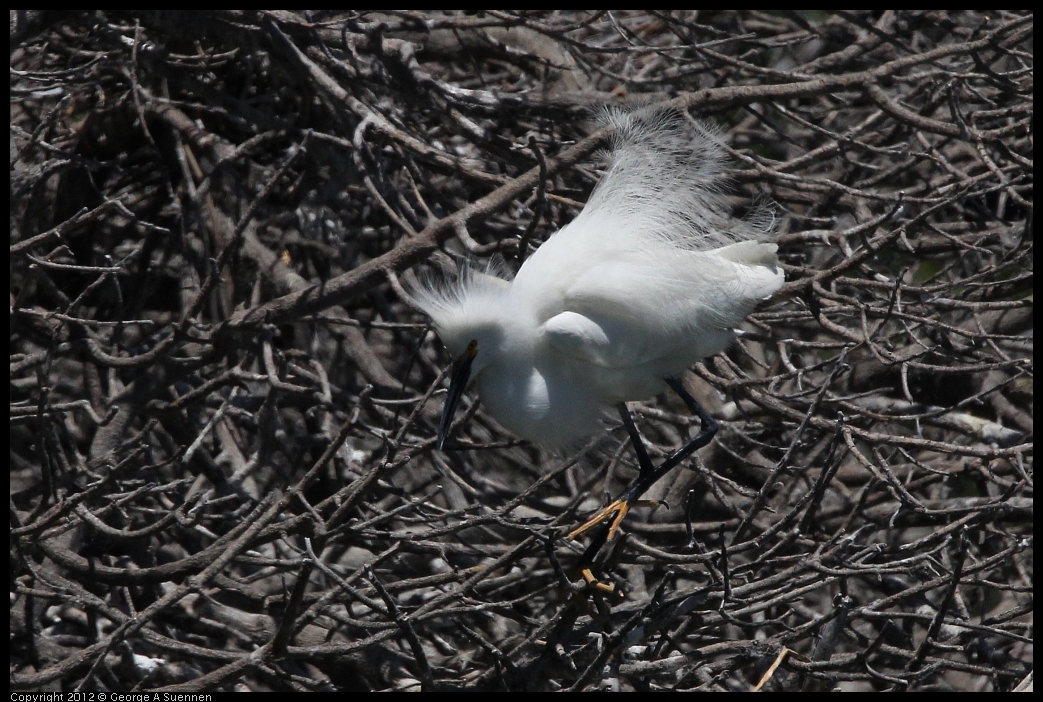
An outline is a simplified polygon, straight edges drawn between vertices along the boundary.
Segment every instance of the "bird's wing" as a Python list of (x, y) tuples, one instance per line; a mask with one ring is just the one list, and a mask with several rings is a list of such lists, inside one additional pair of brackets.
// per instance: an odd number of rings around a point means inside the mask
[(761, 266), (774, 269), (778, 267), (777, 244), (754, 241), (743, 241), (715, 249), (709, 253), (729, 261), (746, 266)]
[(544, 324), (544, 333), (548, 341), (556, 351), (570, 358), (583, 360), (598, 366), (609, 367), (614, 366), (618, 356), (608, 332), (597, 321), (576, 312), (566, 311), (553, 317)]
[(775, 245), (747, 241), (710, 252), (674, 252), (672, 256), (636, 254), (625, 261), (604, 262), (591, 268), (573, 281), (564, 295), (564, 310), (546, 321), (543, 326), (548, 342), (557, 352), (606, 368), (638, 367), (662, 359), (683, 359), (682, 367), (723, 350), (731, 340), (731, 332), (758, 303), (780, 288), (783, 278), (774, 258)]

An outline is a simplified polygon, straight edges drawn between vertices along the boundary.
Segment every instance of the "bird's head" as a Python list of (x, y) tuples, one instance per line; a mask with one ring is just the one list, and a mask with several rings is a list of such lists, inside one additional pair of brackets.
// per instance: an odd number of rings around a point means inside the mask
[(437, 446), (441, 451), (446, 438), (459, 401), (471, 376), (473, 364), (478, 355), (479, 347), (477, 340), (471, 340), (460, 355), (455, 360), (452, 367), (450, 384), (437, 434)]
[[(442, 449), (460, 399), (471, 378), (476, 377), (499, 357), (504, 343), (503, 307), (498, 307), (490, 311), (498, 314), (483, 314), (482, 306), (465, 306), (460, 315), (439, 325), (437, 321), (435, 325), (441, 339), (453, 357), (449, 388), (438, 430), (438, 448)], [(471, 314), (465, 314), (468, 307)]]
[(479, 376), (483, 370), (496, 360), (504, 344), (505, 330), (509, 318), (508, 299), (511, 282), (498, 276), (465, 268), (461, 276), (451, 283), (437, 285), (428, 283), (412, 291), (413, 301), (431, 317), (436, 331), (453, 358), (450, 385), (438, 431), (438, 449), (442, 448), (458, 404), (470, 378)]

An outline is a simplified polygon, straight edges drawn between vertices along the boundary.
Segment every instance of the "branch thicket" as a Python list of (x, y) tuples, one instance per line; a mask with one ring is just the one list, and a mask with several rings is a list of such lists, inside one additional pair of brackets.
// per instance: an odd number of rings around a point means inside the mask
[[(635, 689), (640, 690), (1013, 690), (1032, 670), (1032, 13), (809, 12), (160, 13), (121, 13), (30, 13), (13, 15), (11, 54), (11, 682), (19, 690)], [(461, 451), (433, 449), (446, 356), (405, 292), (417, 277), (451, 272), (464, 257), (518, 263), (578, 212), (593, 186), (609, 131), (594, 119), (599, 105), (669, 103), (719, 127), (731, 156), (735, 214), (771, 209), (777, 217), (786, 287), (748, 319), (747, 334), (731, 350), (698, 365), (684, 382), (723, 425), (716, 441), (657, 487), (657, 505), (636, 509), (595, 566), (600, 581), (588, 584), (573, 571), (582, 548), (562, 536), (632, 478), (635, 460), (620, 427), (572, 454), (547, 453), (511, 437), (475, 403), (453, 432)], [(632, 406), (652, 454), (669, 454), (699, 426), (672, 397)]]

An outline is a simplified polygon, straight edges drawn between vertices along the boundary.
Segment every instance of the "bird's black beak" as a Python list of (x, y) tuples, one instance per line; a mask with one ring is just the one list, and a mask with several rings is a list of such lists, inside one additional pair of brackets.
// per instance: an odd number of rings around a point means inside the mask
[(478, 351), (477, 341), (472, 340), (462, 354), (456, 360), (453, 365), (450, 384), (438, 430), (437, 439), (437, 449), (442, 450), (446, 439), (459, 401), (465, 389), (470, 376), (472, 363)]

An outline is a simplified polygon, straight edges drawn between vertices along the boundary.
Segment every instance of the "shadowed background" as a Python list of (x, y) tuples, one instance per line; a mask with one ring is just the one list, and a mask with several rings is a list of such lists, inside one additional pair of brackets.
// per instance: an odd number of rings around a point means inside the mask
[[(639, 689), (774, 690), (1011, 690), (1032, 671), (1032, 24), (1031, 13), (600, 13), (17, 13), (11, 24), (11, 681), (20, 690)], [(618, 426), (586, 452), (547, 453), (514, 439), (468, 400), (454, 436), (468, 451), (433, 450), (447, 355), (402, 291), (417, 276), (451, 273), (464, 257), (512, 268), (578, 212), (596, 182), (607, 137), (592, 118), (598, 105), (668, 103), (718, 126), (732, 162), (731, 202), (739, 217), (767, 206), (777, 219), (786, 286), (745, 323), (754, 336), (695, 367), (683, 382), (722, 424), (716, 441), (658, 485), (659, 507), (636, 509), (600, 566), (624, 597), (571, 586), (577, 551), (560, 537), (631, 479), (636, 462)], [(655, 459), (678, 447), (698, 425), (679, 401), (667, 396), (631, 407)]]

